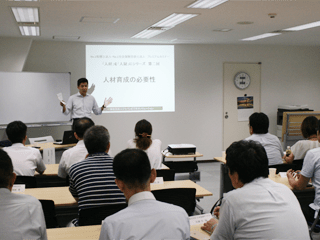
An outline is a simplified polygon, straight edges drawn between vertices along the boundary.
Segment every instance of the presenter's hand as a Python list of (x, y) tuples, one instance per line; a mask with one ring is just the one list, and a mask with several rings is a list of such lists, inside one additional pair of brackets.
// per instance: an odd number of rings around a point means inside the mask
[(105, 98), (104, 105), (105, 108), (112, 103), (113, 99), (111, 97), (107, 98), (109, 99)]
[(62, 107), (65, 106), (65, 102), (62, 102), (61, 100), (60, 104)]

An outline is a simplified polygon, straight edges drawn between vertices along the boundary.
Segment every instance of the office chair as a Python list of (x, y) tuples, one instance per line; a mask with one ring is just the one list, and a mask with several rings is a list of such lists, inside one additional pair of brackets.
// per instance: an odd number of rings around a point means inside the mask
[(156, 170), (157, 174), (157, 177), (163, 177), (163, 180), (166, 181), (174, 181), (175, 179), (175, 171), (171, 169), (158, 169)]
[(29, 138), (30, 144), (41, 143), (54, 142), (54, 140), (52, 136), (46, 136), (42, 137), (34, 138)]
[(42, 206), (43, 211), (45, 219), (46, 224), (46, 228), (58, 228), (59, 226), (57, 219), (56, 214), (55, 208), (54, 201), (50, 200), (39, 200)]
[(8, 147), (12, 145), (11, 141), (7, 140), (3, 140), (1, 141), (0, 142), (0, 147)]
[(29, 176), (17, 176), (14, 184), (25, 184), (25, 188), (37, 188), (37, 181), (35, 177)]
[(155, 197), (158, 201), (160, 201), (176, 205), (181, 207), (185, 209), (185, 210), (189, 216), (192, 216), (195, 210), (196, 204), (196, 189), (194, 188), (173, 188), (171, 189), (167, 189), (153, 190), (152, 192)]
[(127, 207), (127, 206), (126, 202), (125, 204), (111, 204), (105, 205), (98, 207), (89, 208), (85, 209), (81, 209), (79, 212), (79, 226), (97, 225), (101, 225), (102, 220), (111, 215)]
[(304, 159), (297, 159), (299, 160), (294, 160), (293, 163), (295, 165), (295, 169), (292, 170), (301, 170), (302, 168), (303, 163)]

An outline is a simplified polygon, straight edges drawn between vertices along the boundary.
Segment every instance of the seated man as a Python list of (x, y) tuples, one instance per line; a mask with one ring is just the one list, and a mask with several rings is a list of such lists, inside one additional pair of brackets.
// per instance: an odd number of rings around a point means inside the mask
[(283, 150), (280, 141), (278, 137), (269, 133), (268, 132), (269, 124), (269, 120), (267, 115), (261, 112), (260, 113), (256, 112), (249, 117), (249, 132), (252, 135), (244, 140), (251, 140), (256, 141), (262, 144), (262, 145), (265, 149), (268, 157), (269, 162), (268, 165), (272, 165), (281, 164), (283, 163), (282, 156), (283, 158)]
[(39, 150), (34, 148), (24, 146), (27, 139), (27, 126), (23, 122), (19, 121), (15, 121), (8, 124), (6, 129), (6, 133), (8, 137), (8, 139), (12, 142), (12, 146), (3, 148), (3, 150), (7, 152), (10, 157), (12, 161), (15, 173), (19, 176), (34, 176), (36, 170), (38, 172), (41, 174), (45, 171), (46, 167), (43, 161)]
[(243, 140), (230, 145), (226, 152), (226, 164), (229, 170), (229, 174), (232, 184), (236, 189), (226, 193), (221, 205), (220, 212), (219, 221), (212, 219), (202, 227), (205, 230), (210, 231), (214, 230), (211, 239), (215, 240), (222, 239), (310, 239), (307, 224), (301, 210), (298, 200), (290, 189), (283, 184), (276, 183), (268, 178), (268, 161), (266, 152), (262, 145), (253, 141), (245, 141)]
[(12, 161), (6, 152), (0, 149), (0, 221), (0, 240), (23, 239), (38, 239), (45, 240), (47, 239), (46, 226), (41, 203), (35, 198), (28, 195), (12, 193), (11, 191), (16, 178), (16, 174), (13, 171)]
[(185, 240), (190, 238), (190, 229), (188, 216), (183, 208), (173, 205), (157, 201), (150, 191), (150, 183), (154, 182), (156, 175), (156, 170), (151, 168), (147, 154), (143, 150), (137, 149), (126, 149), (115, 156), (113, 163), (113, 168), (116, 178), (116, 183), (125, 196), (128, 202), (128, 207), (106, 218), (103, 222), (99, 240), (128, 239), (178, 239)]
[(74, 124), (74, 135), (77, 140), (79, 140), (76, 146), (67, 150), (63, 152), (59, 165), (58, 174), (58, 176), (62, 178), (66, 178), (69, 174), (69, 170), (71, 166), (75, 163), (76, 163), (85, 159), (88, 153), (83, 141), (83, 136), (86, 130), (90, 128), (92, 126), (94, 126), (94, 122), (89, 118), (85, 117), (77, 120)]
[[(303, 162), (303, 166), (301, 172), (297, 170), (297, 175), (292, 169), (288, 170), (287, 175), (289, 182), (293, 189), (297, 190), (301, 190), (305, 189), (311, 177), (313, 186), (315, 187), (315, 197), (314, 202), (308, 206), (311, 208), (303, 209), (305, 217), (309, 223), (314, 221), (315, 210), (319, 210), (320, 206), (320, 148), (315, 148), (308, 151), (305, 157)], [(320, 133), (317, 129), (317, 138), (320, 143)], [(318, 128), (319, 130), (320, 124), (320, 119), (318, 122)]]
[[(115, 178), (112, 167), (113, 162), (113, 158), (108, 155), (110, 144), (109, 140), (110, 138), (108, 130), (102, 126), (93, 126), (86, 131), (84, 135), (84, 143), (89, 154), (86, 159), (74, 164), (70, 168), (69, 175), (70, 185), (69, 189), (74, 198), (78, 201), (79, 210), (87, 208), (98, 207), (102, 205), (126, 203), (123, 193), (120, 191), (115, 182)], [(72, 222), (76, 226), (79, 224), (77, 219)]]

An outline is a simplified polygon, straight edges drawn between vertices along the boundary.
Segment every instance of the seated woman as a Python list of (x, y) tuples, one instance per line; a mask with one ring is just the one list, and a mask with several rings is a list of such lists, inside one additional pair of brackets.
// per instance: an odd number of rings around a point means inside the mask
[(127, 148), (135, 148), (143, 150), (147, 153), (150, 162), (151, 168), (158, 169), (162, 168), (161, 167), (161, 158), (162, 160), (161, 151), (161, 140), (157, 139), (152, 140), (151, 137), (152, 131), (152, 127), (151, 123), (144, 119), (137, 122), (135, 128), (135, 138), (128, 141)]
[(295, 143), (291, 148), (291, 154), (288, 156), (284, 155), (283, 158), (287, 161), (285, 162), (292, 163), (294, 159), (295, 160), (299, 159), (303, 159), (308, 151), (311, 149), (320, 147), (320, 143), (318, 141), (317, 136), (318, 120), (316, 117), (312, 116), (307, 116), (303, 121), (301, 125), (301, 130), (302, 134), (305, 139), (306, 140), (301, 140)]

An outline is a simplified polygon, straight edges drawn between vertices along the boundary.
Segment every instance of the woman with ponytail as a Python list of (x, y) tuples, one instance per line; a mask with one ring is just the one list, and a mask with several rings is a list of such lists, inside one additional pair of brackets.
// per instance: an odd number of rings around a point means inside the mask
[(161, 167), (161, 142), (158, 138), (153, 140), (151, 138), (152, 131), (152, 127), (151, 123), (144, 119), (142, 119), (136, 123), (135, 130), (135, 138), (128, 141), (127, 147), (130, 148), (135, 148), (143, 150), (147, 153), (150, 162), (151, 168), (158, 169), (162, 168)]

